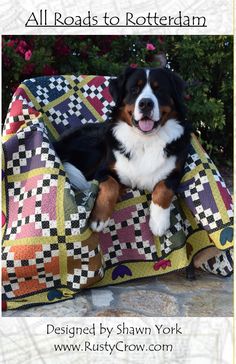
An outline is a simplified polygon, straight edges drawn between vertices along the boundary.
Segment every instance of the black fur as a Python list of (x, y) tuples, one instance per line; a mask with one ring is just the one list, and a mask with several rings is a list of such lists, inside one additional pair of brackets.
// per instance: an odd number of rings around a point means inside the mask
[[(63, 162), (68, 161), (83, 172), (88, 181), (96, 177), (99, 181), (106, 179), (108, 175), (116, 173), (111, 171), (109, 167), (115, 163), (114, 151), (118, 150), (122, 153), (124, 148), (113, 135), (112, 130), (117, 121), (118, 115), (121, 107), (128, 103), (134, 103), (137, 96), (138, 91), (135, 87), (135, 82), (139, 79), (143, 79), (145, 74), (144, 69), (136, 69), (129, 67), (117, 78), (110, 79), (109, 90), (116, 104), (106, 122), (102, 123), (87, 124), (71, 131), (54, 144), (55, 149), (58, 155)], [(152, 69), (150, 72), (150, 80), (157, 78), (160, 86), (157, 90), (153, 90), (157, 98), (160, 105), (164, 105), (174, 103), (173, 107), (178, 115), (178, 119), (185, 130), (183, 135), (179, 138), (166, 146), (165, 151), (167, 156), (176, 155), (179, 168), (172, 173), (166, 179), (166, 185), (176, 191), (179, 183), (182, 176), (184, 163), (187, 155), (190, 138), (190, 127), (186, 121), (185, 112), (185, 108), (183, 100), (184, 90), (184, 83), (178, 75), (166, 69)], [(125, 153), (126, 158), (130, 159), (130, 153)]]
[(110, 161), (111, 157), (111, 153), (108, 136), (111, 134), (111, 125), (107, 122), (103, 123), (87, 124), (77, 129), (72, 130), (60, 140), (54, 144), (55, 151), (63, 162), (69, 162), (82, 171), (88, 181), (95, 178), (99, 171), (104, 170)]
[(132, 74), (136, 71), (134, 70), (136, 69), (129, 67), (124, 70), (124, 71), (120, 76), (116, 78), (112, 78), (109, 83), (109, 90), (112, 97), (117, 107), (117, 106), (122, 104), (125, 96), (126, 87), (126, 83), (131, 74)]

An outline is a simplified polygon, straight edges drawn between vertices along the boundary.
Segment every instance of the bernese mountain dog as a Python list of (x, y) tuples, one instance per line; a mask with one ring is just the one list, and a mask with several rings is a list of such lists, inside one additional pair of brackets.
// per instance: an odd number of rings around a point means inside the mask
[(80, 170), (88, 181), (96, 178), (99, 182), (99, 191), (90, 220), (91, 229), (98, 232), (103, 230), (108, 224), (116, 203), (120, 195), (126, 187), (137, 188), (149, 191), (152, 195), (149, 224), (151, 230), (154, 235), (162, 236), (170, 226), (170, 205), (181, 180), (190, 142), (190, 126), (186, 119), (184, 101), (184, 81), (177, 74), (166, 68), (133, 68), (129, 67), (118, 78), (110, 78), (109, 89), (115, 103), (107, 122), (101, 123), (87, 124), (64, 135), (54, 146), (56, 151), (62, 162), (66, 163), (66, 170), (72, 183), (76, 184), (76, 170)]

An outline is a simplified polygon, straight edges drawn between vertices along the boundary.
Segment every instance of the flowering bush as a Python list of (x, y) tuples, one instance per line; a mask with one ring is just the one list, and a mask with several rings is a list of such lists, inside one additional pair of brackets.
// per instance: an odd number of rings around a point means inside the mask
[(2, 36), (3, 92), (3, 118), (5, 117), (8, 105), (13, 94), (20, 82), (27, 78), (44, 75), (48, 76), (59, 74), (87, 74), (118, 75), (127, 64), (132, 67), (145, 66), (159, 66), (162, 62), (165, 54), (167, 59), (167, 67), (179, 72), (186, 82), (187, 86), (185, 99), (189, 110), (188, 116), (191, 120), (204, 146), (214, 159), (226, 163), (232, 163), (233, 119), (232, 113), (233, 95), (232, 91), (233, 83), (232, 79), (233, 65), (233, 38), (229, 36), (123, 36), (116, 35), (108, 36), (87, 36), (83, 35), (71, 36), (38, 36), (33, 35), (29, 36)]

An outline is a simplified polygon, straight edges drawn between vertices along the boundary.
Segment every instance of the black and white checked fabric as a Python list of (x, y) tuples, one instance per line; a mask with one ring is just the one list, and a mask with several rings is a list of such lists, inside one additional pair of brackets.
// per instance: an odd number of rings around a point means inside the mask
[(60, 92), (63, 91), (63, 94), (66, 94), (72, 87), (67, 80), (63, 77), (58, 77), (59, 76), (55, 77), (51, 77), (49, 78), (49, 82), (48, 87), (52, 90), (56, 89), (56, 90)]
[(185, 164), (184, 171), (185, 173), (190, 172), (190, 171), (195, 169), (197, 166), (201, 165), (202, 161), (200, 159), (198, 154), (193, 151), (193, 147), (192, 149), (189, 153)]
[[(104, 253), (103, 256), (107, 268), (119, 262), (119, 257), (123, 255), (123, 251), (129, 249), (136, 250), (140, 256), (145, 256), (145, 260), (157, 260), (157, 255), (156, 248), (154, 244), (150, 244), (149, 240), (143, 240), (140, 224), (144, 223), (148, 220), (149, 216), (149, 206), (148, 202), (145, 202), (136, 204), (136, 211), (132, 212), (132, 218), (126, 220), (119, 223), (115, 223), (114, 219), (111, 219), (108, 226), (104, 229), (104, 233), (109, 232), (111, 236), (113, 242), (112, 246), (108, 248), (108, 253)], [(130, 242), (120, 243), (118, 235), (118, 231), (130, 225), (134, 228), (135, 242), (129, 243)], [(141, 192), (138, 192), (139, 197)]]
[(38, 84), (36, 87), (36, 99), (39, 104), (42, 108), (50, 102), (50, 97), (49, 93), (50, 91), (46, 87), (42, 87), (42, 86)]
[(90, 214), (90, 211), (86, 210), (87, 209), (83, 206), (77, 206), (77, 212), (75, 213), (70, 214), (70, 219), (65, 221), (65, 234), (68, 235), (73, 235), (80, 234), (82, 229), (85, 227), (88, 222), (88, 218)]
[[(4, 252), (2, 255), (2, 266), (8, 269), (9, 282), (3, 282), (3, 291), (7, 296), (9, 298), (14, 297), (14, 290), (20, 289), (19, 283), (34, 279), (39, 281), (39, 283), (45, 283), (47, 288), (55, 287), (60, 285), (60, 276), (45, 271), (45, 264), (50, 263), (53, 257), (58, 257), (59, 253), (58, 244), (42, 244), (42, 251), (36, 251), (34, 258), (28, 259), (16, 259), (14, 252), (10, 251), (11, 247), (4, 247)], [(23, 267), (30, 267), (35, 266), (35, 270), (37, 271), (37, 275), (27, 277), (27, 275), (23, 277), (18, 277), (16, 274), (16, 269)]]
[(33, 150), (26, 148), (25, 141), (28, 133), (31, 133), (31, 129), (35, 127), (30, 125), (24, 129), (24, 131), (17, 133), (18, 141), (19, 143), (18, 150), (12, 154), (12, 158), (8, 160), (7, 165), (8, 174), (11, 175), (19, 174), (25, 172), (21, 169), (27, 166), (31, 161), (33, 157), (38, 156), (40, 157), (41, 162), (44, 162), (44, 168), (60, 168), (61, 163), (54, 150), (51, 146), (49, 142), (48, 137), (43, 131), (42, 136), (42, 141), (41, 145)]
[[(188, 188), (184, 192), (185, 197), (192, 200), (196, 210), (195, 218), (198, 224), (200, 224), (203, 228), (207, 227), (211, 230), (217, 229), (222, 227), (222, 219), (219, 211), (214, 213), (211, 208), (204, 208), (202, 205), (202, 200), (199, 194), (202, 191), (204, 191), (204, 185), (209, 185), (209, 181), (205, 170), (202, 170), (194, 176), (194, 180), (193, 183), (189, 184)], [(206, 168), (210, 166), (206, 163)]]
[(233, 249), (230, 249), (225, 251), (219, 252), (219, 254), (218, 255), (210, 259), (206, 262), (201, 265), (201, 268), (206, 271), (211, 273), (225, 277), (232, 275), (234, 263), (233, 262)]
[[(6, 230), (5, 239), (10, 240), (15, 239), (17, 234), (21, 233), (21, 228), (27, 224), (34, 223), (34, 227), (41, 230), (43, 236), (53, 236), (57, 235), (57, 227), (56, 220), (51, 220), (48, 213), (42, 213), (42, 195), (50, 193), (50, 187), (54, 186), (56, 187), (58, 183), (58, 175), (49, 174), (45, 174), (42, 179), (38, 180), (36, 187), (33, 188), (27, 191), (26, 190), (25, 186), (22, 186), (20, 181), (8, 183), (8, 189), (9, 197), (13, 198), (14, 202), (18, 203), (18, 208), (17, 219), (12, 221), (11, 227), (8, 226)], [(35, 208), (34, 213), (23, 217), (22, 213), (27, 199), (32, 197), (36, 198), (35, 199)]]
[(87, 284), (88, 279), (98, 276), (102, 277), (104, 274), (103, 268), (98, 269), (100, 270), (93, 271), (89, 270), (89, 266), (86, 262), (85, 264), (81, 264), (81, 267), (79, 268), (75, 268), (73, 272), (73, 274), (67, 274), (67, 282), (69, 287), (73, 289), (80, 289), (81, 287), (82, 286)]

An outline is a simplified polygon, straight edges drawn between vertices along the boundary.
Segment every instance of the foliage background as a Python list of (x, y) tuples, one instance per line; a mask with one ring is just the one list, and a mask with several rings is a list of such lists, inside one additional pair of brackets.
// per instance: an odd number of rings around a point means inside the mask
[(71, 36), (29, 36), (2, 36), (2, 56), (3, 120), (4, 120), (12, 95), (20, 82), (27, 78), (44, 75), (69, 74), (85, 74), (118, 75), (126, 65), (139, 66), (159, 66), (158, 55), (165, 54), (168, 61), (167, 66), (180, 74), (184, 79), (187, 85), (185, 98), (188, 109), (188, 119), (192, 121), (194, 127), (203, 145), (216, 164), (223, 166), (232, 166), (233, 144), (233, 36), (227, 36), (103, 36), (87, 36), (83, 35)]

